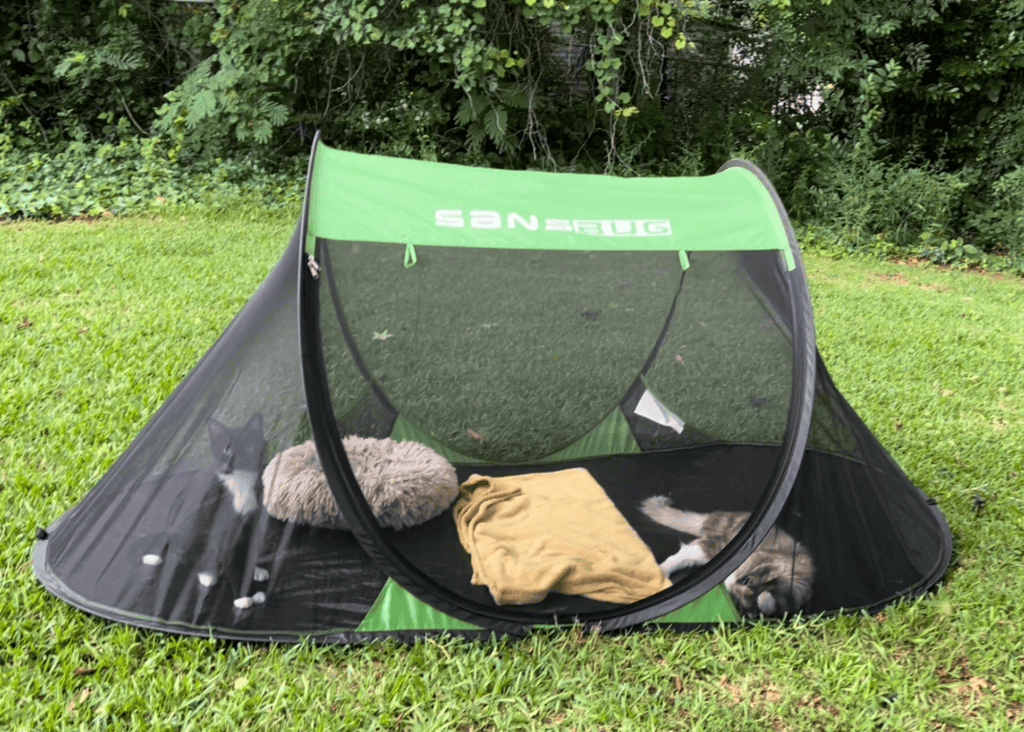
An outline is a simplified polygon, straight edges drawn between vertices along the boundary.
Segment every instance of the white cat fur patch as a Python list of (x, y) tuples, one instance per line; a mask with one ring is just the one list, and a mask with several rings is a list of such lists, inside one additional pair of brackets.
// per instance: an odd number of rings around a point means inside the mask
[(699, 545), (691, 543), (683, 544), (677, 552), (662, 562), (659, 566), (666, 577), (681, 569), (696, 566), (702, 566), (708, 562), (708, 558)]
[(258, 473), (254, 471), (242, 470), (236, 470), (229, 473), (218, 474), (221, 483), (232, 495), (232, 502), (234, 510), (241, 515), (245, 515), (255, 510), (259, 507), (255, 489)]
[(764, 591), (757, 597), (757, 606), (762, 613), (766, 615), (772, 615), (776, 612), (777, 604), (775, 597), (769, 591)]

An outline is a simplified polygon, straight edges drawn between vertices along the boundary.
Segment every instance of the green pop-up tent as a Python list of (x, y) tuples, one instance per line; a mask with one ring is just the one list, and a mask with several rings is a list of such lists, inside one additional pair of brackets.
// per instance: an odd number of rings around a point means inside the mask
[[(834, 387), (816, 351), (809, 298), (796, 241), (780, 200), (763, 174), (749, 162), (731, 161), (712, 177), (634, 178), (495, 170), (359, 155), (333, 149), (315, 141), (301, 219), (283, 257), (248, 303), (96, 486), (37, 537), (33, 566), (45, 589), (76, 606), (105, 618), (163, 631), (252, 640), (348, 642), (383, 636), (411, 637), (433, 632), (514, 634), (571, 621), (608, 630), (647, 624), (685, 628), (738, 619), (736, 574), (762, 543), (783, 531), (813, 564), (806, 592), (797, 610), (816, 612), (870, 608), (923, 592), (938, 580), (950, 560), (950, 535), (941, 513), (907, 478)], [(645, 499), (665, 495), (675, 507), (696, 513), (739, 512), (741, 529), (706, 561), (673, 573), (666, 587), (632, 602), (615, 602), (553, 591), (529, 604), (502, 604), (480, 583), (450, 510), (402, 531), (377, 525), (342, 444), (349, 435), (416, 441), (448, 459), (462, 482), (473, 475), (503, 478), (584, 468), (656, 562), (701, 538), (657, 523), (640, 509)], [(263, 509), (240, 511), (229, 487), (248, 481), (257, 498), (265, 489), (258, 477), (274, 455), (313, 439), (331, 493), (350, 530), (279, 520)]]

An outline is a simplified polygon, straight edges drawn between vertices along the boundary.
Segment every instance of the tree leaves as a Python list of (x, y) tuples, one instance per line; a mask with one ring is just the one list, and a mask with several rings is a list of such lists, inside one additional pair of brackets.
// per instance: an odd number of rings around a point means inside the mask
[(479, 118), (478, 108), (481, 112), (485, 106), (484, 102), (475, 98), (472, 93), (467, 93), (466, 97), (461, 101), (457, 110), (455, 117), (456, 121), (461, 125), (466, 126)]
[(515, 107), (524, 108), (528, 103), (524, 91), (514, 86), (505, 86), (500, 101), (492, 100), (469, 92), (460, 103), (455, 116), (456, 121), (467, 128), (467, 139), (470, 149), (480, 151), (487, 138), (491, 141), (500, 154), (509, 154), (517, 144), (509, 130), (509, 115), (505, 103)]
[(467, 146), (472, 151), (478, 151), (482, 148), (483, 144), (487, 137), (486, 133), (482, 125), (478, 122), (473, 122), (467, 129)]
[(490, 138), (497, 144), (505, 138), (508, 124), (508, 112), (502, 107), (492, 107), (483, 118), (483, 122), (484, 128)]
[(212, 116), (217, 107), (217, 99), (213, 91), (208, 88), (204, 88), (197, 91), (192, 98), (185, 121), (186, 125), (191, 128), (207, 117)]

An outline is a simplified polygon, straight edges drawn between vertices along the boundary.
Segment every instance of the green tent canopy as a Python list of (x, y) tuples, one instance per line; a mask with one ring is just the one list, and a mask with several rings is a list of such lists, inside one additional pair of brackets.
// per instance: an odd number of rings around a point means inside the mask
[[(729, 161), (716, 175), (694, 178), (635, 178), (484, 169), (356, 154), (330, 148), (316, 139), (311, 156), (303, 211), (290, 244), (260, 288), (95, 487), (37, 537), (33, 566), (45, 589), (79, 608), (108, 619), (169, 632), (252, 640), (344, 642), (428, 634), (516, 634), (574, 622), (608, 631), (636, 626), (695, 628), (752, 616), (874, 608), (928, 590), (948, 566), (951, 536), (939, 509), (912, 484), (837, 391), (816, 352), (810, 302), (797, 244), (781, 202), (763, 173), (746, 161)], [(460, 539), (460, 508), (481, 480), (519, 486), (527, 475), (553, 479), (584, 469), (598, 490), (590, 499), (553, 487), (536, 498), (560, 500), (565, 517), (523, 513), (524, 526), (572, 525), (599, 507), (629, 539), (620, 547), (602, 524), (573, 529), (574, 548), (554, 557), (517, 556), (526, 546), (512, 533), (490, 555)], [(419, 442), (449, 460), (464, 491), (456, 507), (402, 530), (378, 525), (342, 440), (349, 436)], [(262, 473), (276, 455), (311, 440), (343, 529), (277, 518), (266, 510)], [(507, 603), (478, 568), (561, 566), (572, 566), (535, 601)], [(569, 580), (617, 559), (629, 544), (637, 564), (617, 568), (623, 587), (642, 575), (658, 585), (624, 601), (614, 580), (604, 593), (577, 593)], [(688, 518), (689, 528), (654, 516), (652, 498)]]

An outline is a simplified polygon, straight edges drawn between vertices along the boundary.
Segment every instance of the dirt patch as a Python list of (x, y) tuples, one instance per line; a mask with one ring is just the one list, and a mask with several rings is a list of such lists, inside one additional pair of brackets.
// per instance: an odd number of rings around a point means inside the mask
[[(936, 667), (935, 672), (940, 683), (946, 686), (946, 691), (957, 703), (965, 717), (971, 719), (977, 717), (980, 709), (985, 706), (992, 705), (998, 708), (1002, 706), (996, 695), (997, 689), (993, 682), (972, 673), (967, 658), (961, 657), (946, 666)], [(1006, 707), (1008, 716), (1011, 710)]]
[(903, 286), (908, 285), (909, 281), (902, 274), (896, 273), (872, 273), (874, 278), (889, 282)]
[(950, 683), (967, 679), (970, 675), (969, 662), (965, 657), (959, 657), (950, 663), (948, 667), (940, 666), (936, 667), (935, 672), (940, 683)]
[[(950, 287), (944, 284), (924, 283), (913, 283), (905, 276), (901, 273), (897, 272), (889, 273), (873, 273), (872, 277), (876, 279), (902, 286), (906, 286), (912, 284), (917, 288), (931, 292), (941, 293), (949, 291)], [(903, 264), (901, 261), (896, 264)]]
[[(920, 269), (929, 269), (945, 273), (955, 271), (976, 275), (984, 276), (993, 280), (1014, 279), (1019, 280), (1024, 284), (1024, 278), (1018, 277), (1016, 275), (989, 271), (975, 264), (970, 264), (964, 267), (956, 267), (946, 264), (939, 264), (922, 257), (910, 257), (906, 258), (890, 260), (891, 264)], [(946, 285), (917, 285), (923, 289), (943, 292), (949, 289)], [(900, 276), (896, 275), (888, 276), (882, 275), (882, 279)], [(992, 252), (998, 255), (1002, 253)]]
[(744, 700), (744, 695), (742, 689), (738, 686), (729, 682), (727, 675), (723, 674), (719, 680), (719, 686), (728, 691), (732, 699), (732, 704), (738, 704)]
[(1009, 722), (1024, 725), (1024, 706), (1019, 702), (1012, 702), (1007, 704), (1006, 711), (1007, 717)]
[(956, 685), (953, 689), (954, 694), (957, 698), (964, 705), (965, 712), (976, 705), (976, 703), (982, 701), (984, 693), (988, 690), (994, 690), (994, 684), (980, 677), (972, 677), (967, 679), (965, 684)]
[(791, 704), (799, 713), (795, 718), (803, 721), (797, 724), (797, 728), (804, 729), (801, 725), (809, 719), (817, 719), (819, 723), (831, 718), (836, 719), (841, 717), (840, 710), (817, 693), (797, 695), (791, 692), (787, 694), (785, 687), (781, 688), (764, 676), (760, 678), (746, 678), (733, 681), (725, 673), (717, 679), (717, 687), (728, 694), (721, 702), (729, 706), (744, 706), (760, 721), (760, 728), (780, 731), (792, 728), (786, 722), (792, 716), (789, 712), (785, 718), (778, 716), (781, 709)]
[(747, 692), (740, 686), (731, 682), (724, 673), (719, 679), (719, 686), (728, 692), (733, 704), (744, 703), (755, 708), (776, 704), (781, 701), (782, 695), (778, 687), (773, 683), (765, 679), (756, 683), (748, 685)]
[(816, 693), (811, 698), (803, 697), (795, 703), (797, 708), (810, 708), (819, 712), (825, 712), (834, 717), (838, 717), (840, 713), (838, 708), (824, 700), (821, 695)]

